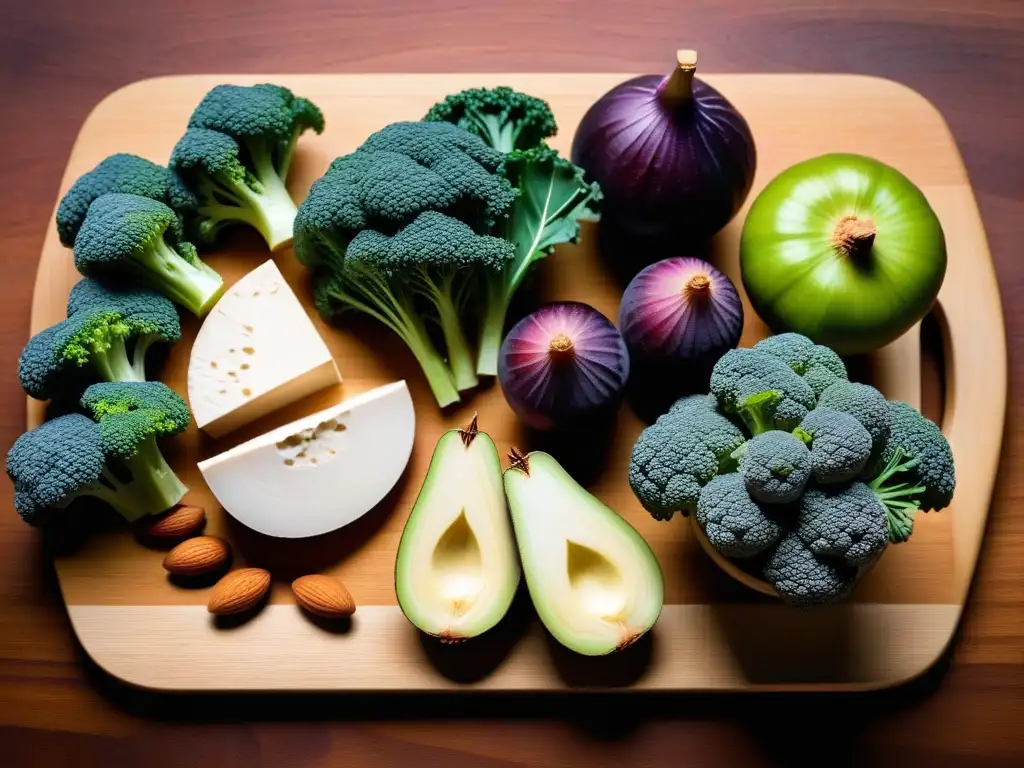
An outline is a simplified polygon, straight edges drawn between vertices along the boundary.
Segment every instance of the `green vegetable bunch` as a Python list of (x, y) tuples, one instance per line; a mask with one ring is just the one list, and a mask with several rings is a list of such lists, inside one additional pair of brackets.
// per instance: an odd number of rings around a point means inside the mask
[[(600, 189), (586, 182), (581, 171), (542, 142), (555, 131), (554, 119), (545, 103), (506, 88), (490, 90), (476, 89), (451, 96), (434, 108), (424, 121), (392, 123), (368, 138), (354, 153), (337, 158), (323, 177), (314, 183), (295, 220), (295, 253), (312, 272), (317, 310), (328, 319), (350, 310), (370, 315), (391, 328), (408, 346), (422, 368), (437, 402), (443, 407), (460, 400), (460, 392), (476, 387), (479, 375), (495, 375), (510, 301), (535, 262), (551, 253), (556, 244), (576, 241), (582, 219), (600, 199)], [(434, 331), (443, 343), (443, 351), (437, 347)]]
[(231, 225), (247, 225), (258, 231), (272, 251), (291, 245), (294, 220), (297, 208), (285, 186), (299, 136), (310, 129), (319, 134), (324, 130), (324, 117), (319, 108), (308, 99), (297, 97), (287, 88), (270, 83), (250, 86), (218, 85), (207, 93), (190, 117), (187, 130), (172, 152), (169, 165), (196, 201), (184, 215), (189, 237), (202, 245), (213, 245), (222, 231)]
[(138, 280), (202, 318), (225, 290), (222, 277), (201, 260), (194, 244), (213, 246), (222, 231), (232, 225), (249, 225), (259, 232), (273, 251), (291, 244), (296, 207), (285, 186), (299, 136), (309, 128), (320, 134), (325, 124), (321, 111), (311, 102), (278, 85), (262, 84), (253, 86), (218, 85), (206, 94), (189, 119), (188, 130), (173, 149), (168, 168), (127, 152), (112, 155), (78, 178), (59, 203), (55, 222), (61, 242), (74, 250), (76, 268), (85, 276), (116, 276)]
[(751, 348), (728, 351), (713, 368), (709, 394), (683, 398), (641, 434), (632, 452), (629, 475), (632, 491), (655, 519), (669, 520), (675, 512), (694, 515), (713, 547), (728, 558), (749, 559), (790, 605), (813, 605), (838, 601), (850, 593), (863, 567), (874, 561), (890, 543), (903, 543), (911, 536), (915, 514), (948, 507), (956, 485), (951, 449), (937, 426), (905, 402), (888, 401), (876, 388), (849, 381), (843, 361), (831, 350), (795, 333), (768, 337)]
[(28, 524), (41, 527), (53, 519), (55, 511), (66, 509), (82, 497), (93, 497), (109, 505), (130, 522), (148, 515), (160, 513), (179, 502), (188, 490), (166, 462), (157, 444), (157, 438), (178, 434), (189, 426), (190, 413), (183, 399), (160, 382), (107, 382), (91, 385), (83, 394), (79, 406), (89, 414), (71, 413), (59, 416), (18, 437), (7, 456), (6, 469), (15, 486), (15, 509)]

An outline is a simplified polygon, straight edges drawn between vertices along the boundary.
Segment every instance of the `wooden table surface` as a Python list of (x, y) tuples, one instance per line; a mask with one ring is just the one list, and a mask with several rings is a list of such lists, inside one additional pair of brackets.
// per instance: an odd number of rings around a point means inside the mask
[[(136, 79), (164, 74), (201, 72), (664, 71), (676, 46), (698, 48), (706, 71), (831, 71), (873, 74), (903, 81), (933, 101), (951, 125), (972, 179), (999, 275), (1008, 330), (1011, 394), (1001, 469), (986, 543), (966, 617), (954, 650), (937, 670), (905, 689), (863, 696), (667, 697), (168, 697), (124, 688), (103, 675), (77, 649), (40, 537), (13, 514), (10, 483), (0, 481), (0, 766), (105, 765), (267, 767), (346, 765), (546, 766), (769, 765), (811, 754), (826, 764), (898, 765), (913, 759), (929, 766), (1024, 765), (1024, 513), (1024, 486), (1016, 469), (1024, 457), (1024, 401), (1012, 397), (1012, 386), (1024, 377), (1024, 312), (1015, 301), (1024, 284), (1019, 232), (1024, 216), (1024, 10), (1021, 0), (686, 0), (595, 1), (345, 0), (127, 2), (123, 0), (0, 0), (0, 250), (5, 298), (0, 304), (0, 438), (4, 452), (24, 427), (24, 401), (15, 374), (17, 357), (26, 339), (31, 285), (61, 172), (78, 128), (92, 106), (107, 92)], [(812, 735), (829, 745), (811, 747)]]

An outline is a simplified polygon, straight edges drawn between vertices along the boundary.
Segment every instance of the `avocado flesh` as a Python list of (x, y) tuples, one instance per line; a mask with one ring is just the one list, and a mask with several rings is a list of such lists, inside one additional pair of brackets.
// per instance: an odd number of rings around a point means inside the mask
[(664, 596), (663, 576), (656, 557), (642, 536), (625, 520), (578, 484), (551, 455), (535, 451), (504, 472), (504, 482), (525, 579), (533, 603), (547, 630), (565, 647), (584, 655), (605, 655), (632, 644), (650, 629), (661, 614)]
[(437, 443), (424, 481), (401, 538), (396, 560), (395, 583), (400, 608), (411, 623), (424, 632), (451, 643), (478, 636), (498, 623), (508, 610), (519, 583), (520, 569), (503, 489), (500, 460), (492, 439), (472, 427), (471, 431), (453, 430), (445, 433)]

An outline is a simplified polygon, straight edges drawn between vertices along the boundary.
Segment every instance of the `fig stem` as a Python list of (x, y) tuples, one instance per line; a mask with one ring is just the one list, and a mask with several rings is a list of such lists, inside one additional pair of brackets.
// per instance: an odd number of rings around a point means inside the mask
[(550, 340), (549, 347), (549, 354), (554, 362), (566, 362), (575, 358), (575, 347), (573, 341), (565, 334), (559, 333)]
[(839, 220), (834, 230), (833, 241), (835, 247), (848, 257), (854, 257), (866, 255), (870, 251), (877, 232), (873, 219), (869, 217), (861, 218), (854, 216), (845, 216)]
[(690, 278), (684, 287), (683, 292), (686, 298), (693, 299), (697, 299), (706, 297), (710, 294), (711, 283), (707, 276), (703, 274), (696, 274)]
[(658, 94), (663, 103), (676, 107), (689, 103), (693, 97), (692, 85), (697, 63), (697, 54), (695, 50), (681, 49), (676, 51), (677, 66), (671, 74), (660, 84)]

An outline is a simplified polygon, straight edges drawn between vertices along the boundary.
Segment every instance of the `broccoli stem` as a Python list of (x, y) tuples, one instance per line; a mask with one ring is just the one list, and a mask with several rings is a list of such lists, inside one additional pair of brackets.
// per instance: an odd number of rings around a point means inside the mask
[(479, 335), (479, 347), (477, 363), (477, 374), (484, 376), (497, 376), (500, 349), (504, 336), (504, 330), (509, 304), (509, 295), (504, 289), (504, 273), (489, 279), (485, 309)]
[(252, 210), (255, 220), (252, 225), (262, 234), (272, 252), (292, 245), (294, 221), (297, 214), (297, 208), (288, 191), (282, 177), (274, 166), (272, 154), (265, 146), (250, 142), (249, 151), (256, 176), (263, 188), (260, 192), (255, 192), (242, 182), (237, 191)]
[(155, 437), (150, 437), (138, 444), (136, 454), (126, 459), (115, 458), (109, 461), (121, 463), (131, 476), (129, 480), (121, 480), (109, 467), (105, 468), (99, 481), (81, 490), (77, 495), (87, 495), (95, 497), (109, 504), (130, 523), (143, 517), (163, 512), (178, 503), (188, 490), (167, 463), (159, 449)]
[(132, 368), (137, 381), (145, 381), (146, 377), (145, 364), (147, 352), (153, 344), (159, 340), (159, 334), (152, 333), (138, 336), (135, 342), (132, 359)]
[(448, 364), (451, 370), (456, 388), (461, 392), (475, 388), (479, 384), (471, 352), (460, 322), (460, 314), (454, 292), (459, 275), (458, 271), (454, 270), (443, 276), (439, 285), (425, 268), (411, 274), (410, 286), (413, 291), (427, 299), (436, 309), (438, 323), (442, 331), (448, 356)]
[(519, 129), (514, 125), (514, 121), (504, 121), (497, 115), (486, 113), (482, 113), (476, 110), (467, 110), (466, 115), (486, 137), (485, 141), (498, 151), (507, 154), (515, 148), (515, 142), (518, 137)]
[(140, 376), (129, 359), (124, 337), (120, 336), (111, 336), (104, 345), (103, 349), (94, 348), (90, 360), (94, 370), (101, 379), (108, 382), (125, 381), (144, 381), (144, 373)]
[(220, 275), (204, 264), (193, 265), (167, 244), (163, 237), (156, 237), (149, 247), (136, 253), (134, 257), (138, 265), (149, 277), (154, 286), (174, 301), (199, 317), (203, 317), (218, 300), (224, 289), (224, 283)]
[(912, 470), (920, 461), (915, 458), (910, 458), (902, 448), (897, 448), (877, 477), (867, 483), (886, 510), (890, 539), (891, 543), (901, 543), (906, 541), (912, 533), (913, 521), (920, 504), (920, 495), (926, 491), (925, 485), (906, 483), (887, 484), (895, 474)]
[(753, 436), (757, 436), (766, 432), (776, 429), (771, 412), (776, 403), (781, 399), (780, 393), (770, 390), (749, 396), (737, 406), (737, 412)]
[(361, 270), (359, 286), (368, 293), (366, 302), (337, 286), (327, 289), (326, 293), (340, 303), (373, 317), (394, 331), (406, 344), (418, 362), (440, 407), (445, 407), (459, 401), (460, 395), (454, 384), (453, 374), (432, 343), (424, 325), (415, 311), (407, 311), (399, 301), (395, 299), (390, 286), (372, 270)]

